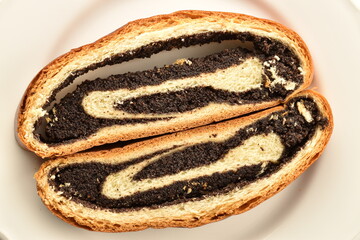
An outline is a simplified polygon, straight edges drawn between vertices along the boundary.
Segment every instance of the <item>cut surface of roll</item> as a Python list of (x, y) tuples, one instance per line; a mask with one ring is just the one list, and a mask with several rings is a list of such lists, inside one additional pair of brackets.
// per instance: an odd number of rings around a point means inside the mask
[[(56, 59), (39, 72), (26, 91), (18, 112), (18, 138), (30, 150), (42, 157), (59, 156), (77, 152), (99, 145), (157, 135), (191, 128), (230, 118), (280, 104), (289, 96), (306, 88), (311, 82), (313, 69), (310, 55), (305, 44), (296, 33), (275, 22), (235, 13), (196, 11), (182, 11), (171, 14), (155, 16), (134, 21), (93, 43), (73, 50)], [(215, 43), (222, 43), (226, 41), (236, 41), (236, 46), (203, 56), (177, 59), (174, 63), (139, 71), (114, 74), (104, 78), (89, 79), (80, 83), (75, 90), (58, 99), (58, 94), (86, 73), (100, 69), (106, 66), (120, 64), (136, 59), (148, 58), (161, 52)]]
[(117, 149), (76, 154), (47, 161), (36, 174), (38, 192), (46, 206), (55, 214), (69, 223), (92, 230), (113, 232), (142, 230), (146, 228), (181, 227), (194, 227), (220, 220), (231, 215), (249, 210), (281, 190), (308, 168), (321, 154), (331, 135), (333, 124), (331, 110), (326, 100), (316, 92), (304, 91), (288, 99), (285, 105), (276, 107), (235, 119), (140, 142)]

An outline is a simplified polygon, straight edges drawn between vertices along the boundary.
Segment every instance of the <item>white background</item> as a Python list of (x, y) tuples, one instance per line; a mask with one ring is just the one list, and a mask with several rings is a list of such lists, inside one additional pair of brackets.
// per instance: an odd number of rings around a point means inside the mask
[[(359, 138), (360, 132), (359, 104), (360, 98), (360, 15), (347, 0), (178, 0), (174, 1), (156, 0), (77, 0), (73, 1), (19, 0), (0, 0), (0, 239), (17, 240), (28, 239), (51, 240), (76, 239), (169, 239), (173, 240), (182, 239), (234, 240), (245, 239), (317, 239), (336, 240), (359, 239), (360, 225), (360, 158), (358, 153), (360, 146)], [(36, 188), (33, 176), (41, 163), (40, 159), (18, 147), (15, 140), (13, 127), (15, 112), (22, 95), (30, 81), (43, 66), (56, 57), (74, 48), (93, 41), (114, 30), (129, 21), (139, 18), (185, 9), (194, 9), (228, 11), (243, 13), (278, 21), (292, 28), (301, 35), (308, 45), (315, 61), (315, 77), (313, 86), (327, 97), (333, 109), (335, 124), (333, 136), (324, 153), (316, 163), (304, 174), (283, 191), (259, 206), (243, 214), (231, 217), (220, 222), (193, 229), (153, 229), (132, 233), (97, 233), (73, 227), (63, 222), (49, 212), (41, 202), (36, 193)]]

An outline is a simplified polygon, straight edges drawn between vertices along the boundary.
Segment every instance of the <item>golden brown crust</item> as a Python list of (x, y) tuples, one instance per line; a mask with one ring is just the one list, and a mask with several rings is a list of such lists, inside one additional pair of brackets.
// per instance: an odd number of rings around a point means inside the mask
[(304, 89), (309, 86), (312, 79), (313, 69), (311, 57), (305, 44), (302, 40), (296, 33), (280, 24), (269, 20), (261, 19), (250, 16), (234, 13), (199, 11), (180, 11), (171, 14), (161, 15), (134, 21), (129, 23), (110, 34), (93, 43), (74, 49), (54, 60), (41, 70), (30, 84), (25, 93), (19, 108), (17, 133), (18, 131), (18, 138), (27, 148), (42, 157), (59, 156), (73, 153), (106, 143), (126, 140), (182, 130), (206, 124), (224, 119), (224, 115), (228, 118), (234, 117), (252, 111), (277, 105), (279, 101), (270, 102), (262, 105), (253, 106), (249, 105), (242, 106), (221, 112), (206, 119), (200, 119), (182, 122), (172, 126), (158, 126), (151, 128), (148, 127), (125, 133), (119, 134), (114, 131), (105, 131), (94, 134), (85, 140), (80, 140), (71, 144), (67, 144), (51, 147), (37, 139), (33, 133), (34, 122), (42, 115), (41, 110), (53, 88), (62, 82), (52, 80), (66, 68), (70, 68), (72, 63), (80, 62), (84, 64), (90, 59), (88, 53), (91, 51), (93, 55), (100, 54), (115, 43), (125, 41), (146, 32), (155, 31), (183, 24), (199, 21), (218, 22), (222, 24), (238, 24), (273, 35), (286, 40), (292, 49), (297, 52), (302, 62), (302, 67), (305, 73), (305, 81), (295, 93)]
[[(244, 212), (256, 206), (280, 191), (284, 188), (306, 170), (320, 155), (324, 150), (326, 145), (330, 138), (333, 127), (333, 119), (330, 107), (326, 99), (314, 91), (306, 90), (294, 96), (307, 96), (313, 99), (316, 103), (322, 115), (328, 119), (328, 125), (322, 129), (318, 128), (312, 138), (296, 156), (292, 161), (288, 163), (280, 170), (266, 179), (266, 184), (259, 180), (238, 191), (243, 195), (233, 195), (237, 196), (236, 200), (228, 201), (217, 201), (221, 203), (213, 207), (211, 203), (205, 204), (206, 208), (198, 211), (196, 215), (188, 213), (177, 215), (161, 215), (161, 217), (145, 218), (152, 214), (151, 210), (144, 213), (138, 211), (139, 217), (134, 220), (117, 218), (116, 214), (111, 217), (103, 217), (107, 214), (99, 211), (93, 212), (85, 217), (77, 215), (68, 211), (69, 205), (75, 204), (61, 196), (55, 196), (56, 194), (49, 186), (47, 181), (48, 171), (53, 167), (74, 162), (87, 162), (95, 159), (104, 163), (109, 163), (113, 162), (116, 156), (132, 156), (136, 157), (137, 155), (155, 151), (170, 142), (186, 141), (192, 137), (206, 134), (210, 135), (216, 133), (230, 131), (249, 124), (276, 111), (280, 111), (283, 107), (277, 107), (247, 116), (211, 125), (152, 139), (147, 141), (135, 143), (122, 148), (93, 152), (81, 153), (52, 160), (43, 164), (35, 176), (38, 183), (38, 191), (45, 204), (53, 213), (71, 224), (96, 231), (116, 232), (129, 231), (136, 231), (151, 227), (152, 228), (177, 227), (195, 227), (220, 220), (232, 215)], [(90, 210), (76, 203), (74, 209), (80, 208), (81, 214)], [(170, 211), (172, 207), (164, 207), (165, 211)]]

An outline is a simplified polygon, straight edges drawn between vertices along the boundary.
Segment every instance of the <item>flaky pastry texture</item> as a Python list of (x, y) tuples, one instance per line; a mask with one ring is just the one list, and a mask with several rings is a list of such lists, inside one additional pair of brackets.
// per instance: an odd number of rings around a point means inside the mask
[[(280, 42), (286, 46), (299, 58), (301, 71), (303, 75), (303, 83), (292, 92), (295, 94), (310, 85), (313, 73), (313, 67), (310, 54), (304, 42), (295, 32), (280, 24), (272, 21), (236, 13), (200, 11), (180, 11), (171, 14), (161, 15), (134, 21), (129, 23), (110, 34), (90, 44), (74, 49), (51, 62), (40, 71), (27, 88), (22, 101), (19, 107), (17, 121), (17, 136), (21, 144), (43, 158), (71, 154), (103, 144), (140, 138), (178, 131), (208, 124), (280, 104), (283, 100), (260, 101), (244, 104), (211, 104), (202, 109), (197, 109), (178, 115), (178, 117), (165, 120), (134, 124), (115, 125), (102, 128), (88, 136), (53, 144), (49, 144), (41, 140), (35, 132), (37, 121), (41, 118), (46, 118), (47, 111), (43, 107), (48, 104), (55, 89), (63, 85), (66, 78), (75, 72), (106, 60), (122, 53), (127, 53), (158, 41), (164, 41), (177, 37), (203, 33), (220, 31), (227, 32), (248, 32), (258, 36), (270, 38)], [(283, 79), (278, 79), (278, 83), (282, 83)], [(294, 88), (290, 84), (289, 89)]]
[[(35, 176), (38, 188), (38, 192), (44, 203), (53, 213), (65, 221), (76, 226), (96, 231), (116, 232), (131, 231), (136, 231), (148, 228), (183, 227), (194, 227), (221, 220), (232, 215), (244, 212), (256, 206), (280, 191), (293, 181), (301, 174), (321, 155), (331, 135), (333, 127), (333, 120), (331, 111), (326, 99), (316, 92), (308, 90), (297, 94), (286, 101), (288, 105), (276, 107), (243, 117), (181, 132), (168, 135), (110, 150), (81, 153), (50, 160), (45, 162)], [(61, 169), (78, 164), (121, 164), (166, 149), (171, 151), (159, 154), (172, 154), (177, 151), (182, 151), (184, 146), (195, 144), (199, 145), (211, 142), (218, 143), (230, 138), (238, 131), (245, 130), (249, 132), (257, 130), (249, 126), (266, 118), (270, 121), (276, 120), (281, 125), (296, 129), (296, 124), (291, 119), (291, 112), (285, 110), (292, 107), (301, 119), (299, 123), (304, 124), (326, 120), (322, 125), (317, 125), (306, 141), (301, 143), (296, 152), (278, 169), (266, 175), (262, 176), (265, 167), (273, 157), (284, 157), (281, 153), (286, 145), (291, 143), (291, 139), (280, 142), (278, 136), (271, 131), (265, 133), (259, 132), (243, 141), (241, 146), (246, 147), (245, 152), (238, 148), (233, 148), (228, 154), (229, 158), (222, 157), (221, 161), (192, 169), (184, 169), (179, 173), (175, 172), (163, 179), (159, 177), (152, 179), (151, 183), (147, 183), (145, 178), (138, 187), (139, 191), (144, 191), (164, 187), (160, 184), (170, 184), (183, 181), (187, 188), (183, 188), (186, 201), (174, 202), (152, 206), (117, 209), (108, 208), (76, 200), (78, 195), (69, 196), (53, 184), (61, 173)], [(188, 184), (192, 178), (208, 175), (212, 173), (221, 173), (230, 169), (234, 161), (243, 167), (259, 164), (263, 169), (256, 173), (259, 177), (243, 184), (214, 194), (208, 193), (200, 197), (186, 198), (195, 188), (189, 190)], [(127, 176), (121, 175), (108, 176), (101, 186), (102, 194), (114, 199), (136, 194), (134, 188), (123, 189), (121, 195), (116, 195), (119, 188), (127, 184)], [(307, 105), (303, 103), (301, 99), (310, 99), (316, 105), (317, 115), (313, 115)], [(64, 183), (62, 187), (71, 189), (73, 183)], [(141, 171), (135, 167), (142, 163), (134, 162), (134, 171)], [(135, 186), (136, 182), (133, 177), (133, 182), (130, 181), (130, 186)], [(300, 99), (298, 102), (292, 103), (293, 99)], [(286, 151), (290, 152), (295, 148), (291, 147)], [(166, 182), (158, 183), (157, 179)], [(199, 180), (202, 184), (205, 190), (205, 184)], [(224, 164), (218, 163), (224, 160)]]

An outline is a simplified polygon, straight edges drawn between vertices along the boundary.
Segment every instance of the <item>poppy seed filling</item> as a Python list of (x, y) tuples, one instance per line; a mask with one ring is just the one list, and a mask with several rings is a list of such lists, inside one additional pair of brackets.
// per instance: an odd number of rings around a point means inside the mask
[[(209, 32), (175, 38), (152, 43), (131, 51), (116, 55), (82, 69), (73, 72), (58, 88), (54, 90), (48, 102), (43, 108), (48, 107), (59, 91), (69, 85), (78, 77), (90, 71), (109, 65), (117, 64), (137, 58), (146, 58), (162, 51), (168, 51), (172, 49), (223, 41), (228, 40), (237, 40), (241, 42), (249, 42), (254, 46), (250, 49), (240, 47), (226, 50), (200, 58), (193, 58), (187, 59), (183, 62), (149, 70), (115, 75), (102, 79), (88, 80), (80, 84), (75, 91), (68, 94), (52, 107), (45, 116), (36, 122), (34, 134), (42, 141), (50, 145), (55, 145), (86, 138), (100, 129), (108, 126), (143, 123), (158, 121), (166, 121), (173, 118), (172, 113), (185, 113), (192, 110), (205, 107), (212, 103), (224, 103), (232, 105), (238, 105), (266, 101), (272, 101), (285, 98), (303, 82), (303, 76), (298, 57), (285, 45), (276, 40), (265, 37), (261, 37), (248, 32), (235, 33), (231, 32)], [(112, 103), (112, 111), (121, 111), (131, 116), (118, 119), (92, 116), (85, 111), (82, 103), (85, 96), (96, 91), (104, 91), (131, 90), (147, 86), (158, 86), (170, 80), (180, 80), (186, 78), (193, 78), (205, 73), (213, 73), (219, 70), (241, 64), (249, 59), (258, 58), (263, 64), (262, 83), (261, 87), (247, 90), (242, 92), (230, 91), (226, 89), (218, 89), (211, 86), (196, 86), (168, 92), (157, 92)], [(280, 82), (274, 81), (274, 74), (291, 82), (292, 85), (285, 86)], [(156, 117), (132, 117), (138, 114), (152, 114)], [(46, 131), (38, 131), (43, 127)]]
[[(60, 195), (91, 208), (109, 209), (115, 212), (119, 212), (145, 208), (155, 208), (190, 201), (197, 201), (208, 197), (226, 193), (236, 188), (241, 188), (253, 182), (270, 176), (282, 168), (285, 164), (289, 163), (314, 135), (316, 129), (322, 128), (328, 124), (328, 119), (324, 118), (313, 100), (306, 97), (297, 97), (288, 102), (285, 109), (274, 112), (239, 130), (230, 137), (216, 142), (217, 135), (213, 135), (207, 142), (198, 143), (187, 146), (175, 146), (118, 164), (108, 164), (96, 162), (66, 164), (49, 170), (48, 182)], [(108, 177), (114, 173), (128, 171), (131, 167), (152, 159), (156, 159), (144, 166), (137, 172), (132, 175), (131, 182), (152, 181), (164, 177), (168, 178), (180, 173), (184, 173), (200, 167), (210, 167), (226, 157), (231, 151), (245, 144), (248, 139), (261, 135), (265, 137), (272, 135), (277, 136), (283, 147), (281, 154), (276, 161), (246, 165), (227, 171), (219, 171), (187, 179), (177, 180), (158, 188), (152, 188), (115, 198), (110, 198), (104, 195), (103, 191)]]

